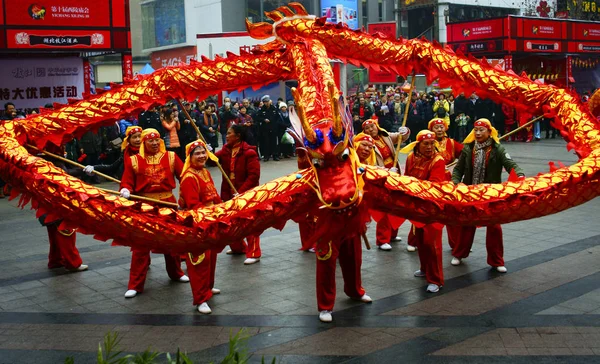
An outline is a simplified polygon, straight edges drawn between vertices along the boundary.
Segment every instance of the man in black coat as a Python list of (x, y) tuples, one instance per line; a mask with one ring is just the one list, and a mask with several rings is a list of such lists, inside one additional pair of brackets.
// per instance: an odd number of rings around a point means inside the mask
[(255, 122), (259, 124), (260, 132), (260, 139), (259, 146), (263, 157), (265, 161), (268, 161), (272, 155), (274, 161), (279, 161), (278, 140), (278, 126), (279, 114), (277, 108), (273, 105), (269, 95), (266, 95), (261, 98), (263, 105), (255, 116)]
[(165, 135), (157, 108), (156, 107), (149, 110), (140, 113), (139, 118), (139, 125), (142, 129), (146, 129), (151, 128), (156, 129), (160, 134), (162, 139)]

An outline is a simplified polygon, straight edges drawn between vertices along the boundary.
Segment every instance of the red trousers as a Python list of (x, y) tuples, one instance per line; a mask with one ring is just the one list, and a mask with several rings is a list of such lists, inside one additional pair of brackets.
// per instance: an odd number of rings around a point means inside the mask
[[(486, 227), (486, 237), (487, 263), (493, 267), (504, 266), (503, 251), (503, 237), (501, 225), (497, 224), (498, 225), (490, 225)], [(453, 256), (460, 259), (468, 257), (473, 244), (476, 228), (473, 226), (463, 226), (461, 229), (459, 245), (453, 248), (452, 253)]]
[(260, 236), (246, 236), (246, 241), (242, 240), (238, 242), (229, 245), (234, 254), (241, 254), (245, 253), (247, 258), (257, 258), (261, 257), (260, 240)]
[(414, 230), (414, 238), (418, 252), (420, 263), (420, 270), (425, 273), (426, 280), (431, 284), (435, 284), (442, 287), (444, 283), (442, 257), (442, 231), (434, 228), (429, 225), (426, 225), (422, 228), (412, 227), (411, 232)]
[[(146, 250), (132, 249), (132, 257), (130, 271), (130, 275), (128, 287), (128, 290), (134, 290), (139, 293), (143, 292), (148, 269), (150, 264), (150, 251)], [(184, 273), (181, 268), (181, 259), (179, 255), (171, 255), (165, 254), (166, 269), (170, 279), (176, 281), (185, 274)]]
[(450, 248), (452, 249), (459, 244), (462, 227), (460, 226), (450, 225), (446, 225), (446, 229), (447, 233), (448, 241)]
[(298, 223), (300, 238), (302, 246), (301, 250), (305, 251), (310, 249), (314, 247), (314, 244), (311, 245), (307, 243), (310, 239), (315, 230), (315, 224), (314, 217), (311, 216), (306, 218), (306, 220)]
[[(192, 255), (193, 261), (190, 260), (190, 254), (187, 254), (186, 261), (187, 270), (193, 295), (193, 304), (196, 305), (206, 302), (213, 296), (212, 289), (214, 287), (217, 253), (210, 250), (207, 250), (203, 255), (197, 256)], [(203, 260), (198, 264), (194, 265), (194, 262), (198, 262), (201, 258)]]
[(48, 225), (47, 228), (49, 239), (50, 248), (48, 258), (48, 268), (52, 269), (65, 266), (64, 267), (68, 269), (76, 269), (82, 264), (82, 260), (76, 247), (76, 234), (75, 230), (58, 230), (58, 226), (55, 224), (53, 225)]
[(335, 278), (336, 266), (336, 259), (339, 258), (339, 262), (342, 272), (344, 283), (344, 291), (346, 295), (352, 298), (361, 298), (365, 293), (361, 280), (362, 249), (360, 237), (358, 236), (348, 239), (335, 241), (331, 242), (331, 248), (325, 248), (330, 250), (331, 255), (327, 258), (328, 253), (317, 255), (317, 266), (316, 285), (318, 308), (319, 311), (327, 310), (332, 311), (334, 306), (336, 294), (336, 282)]
[(407, 245), (413, 246), (414, 247), (418, 247), (418, 242), (415, 232), (416, 227), (413, 225), (411, 225), (411, 228), (410, 228), (407, 240)]
[(391, 242), (391, 239), (396, 237), (399, 229), (393, 229), (391, 224), (386, 214), (378, 223), (377, 221), (376, 230), (376, 245), (379, 246)]

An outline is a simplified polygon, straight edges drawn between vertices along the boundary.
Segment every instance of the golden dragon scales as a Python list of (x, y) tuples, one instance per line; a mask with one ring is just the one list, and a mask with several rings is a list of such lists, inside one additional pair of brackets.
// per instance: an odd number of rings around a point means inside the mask
[[(21, 195), (21, 207), (30, 201), (39, 215), (46, 213), (63, 219), (63, 224), (101, 239), (114, 239), (123, 244), (183, 252), (197, 252), (275, 227), (281, 228), (285, 222), (319, 208), (323, 213), (348, 214), (359, 205), (415, 221), (473, 225), (484, 225), (524, 220), (559, 212), (592, 199), (600, 194), (600, 126), (575, 95), (566, 90), (533, 82), (526, 77), (494, 68), (423, 40), (398, 40), (351, 30), (342, 25), (333, 25), (308, 14), (300, 4), (292, 3), (266, 14), (274, 23), (246, 24), (251, 36), (259, 39), (276, 38), (257, 52), (227, 56), (179, 67), (167, 67), (147, 76), (139, 76), (114, 89), (23, 120), (8, 121), (0, 126), (0, 177), (13, 186), (12, 199)], [(223, 90), (242, 89), (288, 79), (298, 79), (298, 87), (293, 92), (297, 108), (292, 114), (293, 133), (308, 157), (310, 168), (266, 183), (221, 204), (196, 210), (182, 211), (131, 201), (105, 193), (69, 175), (51, 163), (29, 153), (25, 146), (28, 142), (41, 148), (50, 143), (58, 145), (116, 120), (175, 98), (194, 100)], [(351, 121), (334, 82), (329, 57), (377, 69), (382, 68), (405, 75), (413, 71), (426, 74), (429, 82), (437, 79), (441, 87), (452, 87), (455, 93), (476, 91), (481, 95), (534, 112), (550, 106), (557, 114), (555, 125), (580, 158), (574, 165), (514, 182), (468, 186), (423, 181), (359, 164), (351, 140)]]

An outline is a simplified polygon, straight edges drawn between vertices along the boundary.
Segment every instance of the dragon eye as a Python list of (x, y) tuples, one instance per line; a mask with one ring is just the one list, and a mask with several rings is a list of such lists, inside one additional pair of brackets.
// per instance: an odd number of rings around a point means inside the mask
[(317, 158), (313, 158), (312, 160), (312, 164), (317, 168), (322, 168), (324, 164), (324, 160), (322, 159)]
[(338, 157), (340, 161), (344, 161), (348, 159), (350, 155), (350, 152), (348, 148), (346, 148)]

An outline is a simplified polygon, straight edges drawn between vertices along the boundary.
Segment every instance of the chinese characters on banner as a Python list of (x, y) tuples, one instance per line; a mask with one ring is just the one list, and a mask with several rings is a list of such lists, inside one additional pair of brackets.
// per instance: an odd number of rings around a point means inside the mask
[(132, 55), (130, 54), (122, 54), (122, 74), (123, 80), (130, 79), (134, 78), (133, 77), (133, 68)]
[(38, 59), (0, 60), (0, 104), (9, 101), (13, 102), (17, 108), (35, 108), (42, 107), (48, 103), (67, 103), (68, 99), (75, 98), (81, 98), (84, 89), (83, 62), (81, 58), (49, 58), (47, 59)]
[[(370, 34), (381, 33), (387, 36), (389, 39), (394, 40), (396, 39), (396, 22), (383, 22), (381, 23), (372, 23), (368, 24), (368, 33)], [(397, 83), (397, 77), (396, 73), (390, 72), (383, 70), (379, 70), (369, 69), (369, 83), (372, 84), (393, 83)]]

